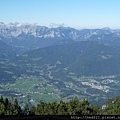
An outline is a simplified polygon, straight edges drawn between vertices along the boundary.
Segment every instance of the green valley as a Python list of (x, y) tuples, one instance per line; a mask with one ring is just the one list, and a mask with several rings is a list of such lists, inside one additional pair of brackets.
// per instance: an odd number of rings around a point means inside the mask
[(120, 70), (119, 72), (120, 64), (119, 65), (120, 57), (120, 47), (114, 47), (101, 44), (97, 42), (91, 42), (87, 41), (85, 42), (81, 42), (70, 44), (60, 45), (56, 45), (37, 49), (29, 51), (11, 59), (6, 62), (1, 61), (1, 68), (0, 66), (1, 74), (0, 95), (7, 97), (13, 97), (17, 98), (19, 102), (23, 107), (26, 102), (30, 105), (36, 105), (40, 100), (44, 100), (46, 102), (63, 100), (66, 101), (70, 100), (76, 96), (80, 99), (87, 99), (92, 103), (97, 104), (101, 106), (108, 98), (119, 96), (120, 86)]

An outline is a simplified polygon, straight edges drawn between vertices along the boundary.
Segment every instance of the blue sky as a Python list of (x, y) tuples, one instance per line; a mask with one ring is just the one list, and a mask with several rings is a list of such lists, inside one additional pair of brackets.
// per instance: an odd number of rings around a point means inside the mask
[(100, 28), (105, 27), (116, 28), (120, 28), (120, 0), (0, 0), (0, 21), (5, 23), (7, 24), (10, 22), (32, 23), (38, 23), (39, 25), (43, 25), (48, 26), (52, 23), (60, 24), (64, 24), (67, 26), (73, 27), (76, 28)]

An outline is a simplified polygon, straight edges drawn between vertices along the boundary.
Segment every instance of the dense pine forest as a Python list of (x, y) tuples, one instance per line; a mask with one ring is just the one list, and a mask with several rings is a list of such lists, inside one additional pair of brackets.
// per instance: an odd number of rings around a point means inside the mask
[(29, 107), (26, 103), (24, 107), (21, 107), (18, 102), (17, 99), (11, 98), (12, 99), (4, 98), (1, 95), (0, 100), (0, 115), (2, 116), (7, 115), (11, 115), (22, 116), (26, 115), (30, 116), (35, 115), (120, 115), (120, 96), (117, 97), (113, 99), (108, 99), (104, 104), (102, 107), (102, 108), (97, 105), (93, 105), (88, 102), (90, 101), (83, 99), (85, 100), (80, 100), (76, 97), (72, 100), (66, 102), (62, 100), (58, 101), (60, 102), (55, 101), (46, 103), (47, 102), (41, 101), (35, 106)]

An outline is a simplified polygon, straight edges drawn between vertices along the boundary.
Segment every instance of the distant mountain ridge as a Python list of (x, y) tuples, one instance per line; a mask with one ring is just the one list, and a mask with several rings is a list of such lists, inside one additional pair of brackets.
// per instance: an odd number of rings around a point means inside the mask
[(73, 28), (67, 27), (65, 27), (49, 28), (45, 26), (41, 26), (36, 24), (23, 24), (15, 22), (15, 23), (4, 24), (3, 22), (0, 22), (0, 40), (12, 46), (15, 46), (23, 48), (28, 50), (29, 49), (30, 49), (49, 46), (55, 44), (60, 44), (68, 43), (72, 41), (98, 41), (101, 43), (107, 44), (109, 45), (120, 46), (120, 29), (111, 29), (107, 27), (106, 28), (98, 29), (86, 29), (78, 30)]

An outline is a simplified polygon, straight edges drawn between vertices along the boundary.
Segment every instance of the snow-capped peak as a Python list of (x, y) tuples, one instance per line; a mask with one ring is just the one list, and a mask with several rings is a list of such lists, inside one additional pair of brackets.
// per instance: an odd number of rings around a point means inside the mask
[(53, 23), (49, 26), (52, 26), (49, 28), (45, 26), (41, 26), (35, 23), (34, 24), (24, 23), (15, 22), (15, 23), (4, 24), (3, 22), (0, 22), (0, 36), (3, 36), (4, 38), (15, 37), (23, 36), (23, 40), (25, 36), (23, 35), (26, 35), (26, 37), (32, 36), (36, 38), (52, 38), (50, 39), (56, 38), (61, 40), (62, 39), (68, 40), (69, 39), (79, 41), (83, 40), (81, 41), (87, 40), (94, 36), (98, 39), (98, 38), (100, 39), (104, 38), (100, 35), (105, 35), (114, 34), (114, 36), (120, 37), (120, 31), (118, 30), (113, 30), (108, 27), (105, 27), (101, 29), (86, 29), (78, 30), (73, 28), (67, 27), (66, 28), (65, 24), (57, 24)]
[(104, 28), (101, 29), (103, 30), (112, 30), (108, 27), (104, 27)]

